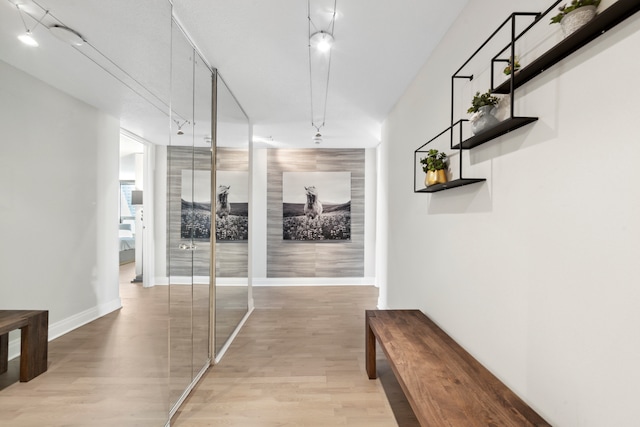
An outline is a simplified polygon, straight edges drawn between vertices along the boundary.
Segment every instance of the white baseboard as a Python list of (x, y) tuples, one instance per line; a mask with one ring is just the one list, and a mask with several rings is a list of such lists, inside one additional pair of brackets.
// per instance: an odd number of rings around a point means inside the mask
[[(252, 278), (252, 286), (376, 286), (376, 282), (375, 277), (358, 277), (326, 278), (321, 277), (319, 278)], [(154, 281), (155, 285), (167, 286), (170, 282), (173, 285), (191, 285), (191, 278), (187, 276), (172, 276), (170, 279), (166, 277), (156, 277)], [(240, 278), (220, 277), (216, 279), (216, 286), (248, 286), (248, 277)], [(193, 283), (200, 284), (205, 284), (209, 283), (209, 276), (196, 276)]]
[(193, 278), (190, 276), (173, 276), (169, 277), (155, 277), (153, 281), (153, 286), (168, 286), (169, 284), (174, 285), (180, 285), (203, 284), (209, 284), (209, 276), (193, 276)]
[[(155, 278), (155, 285), (166, 286), (170, 283), (173, 285), (191, 285), (191, 278), (187, 276), (172, 276), (170, 281), (168, 277)], [(216, 278), (216, 285), (221, 286), (248, 286), (248, 279), (246, 278)], [(197, 276), (193, 278), (195, 284), (209, 284), (209, 276)]]
[[(48, 332), (48, 342), (103, 316), (121, 308), (122, 306), (120, 298), (116, 298), (110, 302), (96, 306), (49, 325)], [(20, 356), (20, 339), (19, 337), (9, 341), (9, 360)]]
[(358, 277), (352, 278), (344, 277), (342, 278), (253, 278), (252, 281), (253, 286), (375, 286), (375, 278), (371, 277)]
[(153, 281), (154, 286), (168, 286), (169, 282), (169, 281), (168, 277), (164, 276), (166, 277), (155, 277)]
[(226, 277), (222, 278), (216, 278), (216, 286), (248, 286), (248, 278), (229, 278)]

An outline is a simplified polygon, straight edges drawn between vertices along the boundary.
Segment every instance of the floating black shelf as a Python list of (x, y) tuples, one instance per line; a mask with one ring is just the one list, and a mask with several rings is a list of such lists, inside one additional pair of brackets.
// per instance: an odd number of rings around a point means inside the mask
[[(579, 49), (640, 10), (640, 1), (636, 0), (618, 0), (606, 9), (599, 13), (588, 23), (560, 42), (529, 64), (520, 69), (513, 77), (513, 89), (518, 88), (544, 71)], [(511, 81), (507, 80), (492, 90), (493, 93), (502, 94), (507, 94), (511, 93)]]
[(436, 184), (419, 190), (415, 190), (415, 192), (420, 193), (432, 193), (450, 189), (467, 185), (486, 181), (486, 179), (466, 179), (462, 178), (460, 179), (456, 179), (443, 184)]
[[(492, 59), (492, 71), (494, 62), (507, 62), (509, 61), (498, 57), (508, 50), (511, 57), (515, 57), (515, 42), (519, 39), (532, 27), (539, 24), (561, 1), (557, 0), (545, 11), (540, 13), (532, 12), (516, 12), (511, 14), (453, 75), (451, 81), (451, 126), (414, 151), (414, 193), (432, 193), (486, 181), (480, 178), (462, 178), (462, 150), (473, 148), (516, 129), (537, 121), (538, 117), (518, 117), (514, 115), (514, 93), (516, 89), (620, 23), (640, 11), (640, 0), (618, 0), (600, 13), (591, 21), (557, 44), (512, 75), (509, 79), (491, 90), (493, 93), (510, 95), (510, 117), (486, 131), (453, 145), (454, 127), (459, 126), (458, 136), (462, 140), (462, 123), (469, 120), (463, 119), (454, 122), (454, 84), (458, 79), (473, 80), (473, 74), (467, 73), (461, 74), (462, 70), (487, 44), (492, 38), (508, 24), (511, 24), (511, 42)], [(447, 132), (451, 133), (450, 142), (451, 149), (459, 149), (460, 177), (444, 184), (438, 184), (417, 190), (417, 157), (424, 147)], [(516, 34), (516, 17), (527, 17), (535, 17), (534, 21), (520, 33)]]
[[(499, 123), (495, 126), (483, 132), (465, 140), (461, 144), (463, 149), (470, 149), (475, 147), (514, 130), (538, 120), (538, 117), (510, 117)], [(450, 148), (455, 149), (460, 148), (460, 144), (456, 144)]]

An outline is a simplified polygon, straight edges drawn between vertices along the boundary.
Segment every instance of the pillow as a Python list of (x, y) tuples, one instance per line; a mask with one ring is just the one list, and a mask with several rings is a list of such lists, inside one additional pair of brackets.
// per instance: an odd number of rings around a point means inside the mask
[(124, 223), (120, 223), (119, 225), (119, 229), (122, 230), (127, 230), (131, 231), (131, 224)]
[(133, 237), (133, 233), (129, 230), (119, 230), (119, 237), (122, 238), (131, 238)]

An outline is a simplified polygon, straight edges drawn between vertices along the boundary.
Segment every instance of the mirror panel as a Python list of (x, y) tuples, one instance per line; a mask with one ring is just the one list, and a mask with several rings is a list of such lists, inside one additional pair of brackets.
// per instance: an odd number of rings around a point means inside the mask
[(212, 73), (202, 58), (196, 53), (194, 67), (194, 139), (193, 143), (194, 157), (193, 163), (196, 174), (193, 184), (193, 199), (196, 205), (203, 208), (199, 211), (202, 215), (194, 215), (194, 226), (192, 235), (193, 243), (197, 248), (193, 253), (194, 257), (193, 302), (193, 377), (197, 376), (203, 368), (209, 365), (210, 358), (209, 340), (210, 336), (211, 247), (211, 180), (212, 158)]
[[(117, 135), (118, 123), (125, 135), (139, 137), (145, 144), (145, 167), (150, 166), (154, 172), (145, 172), (144, 195), (144, 246), (144, 284), (122, 283), (119, 294), (124, 308), (112, 316), (119, 322), (127, 320), (127, 332), (123, 333), (120, 325), (95, 353), (96, 361), (90, 361), (87, 354), (69, 353), (69, 363), (87, 364), (101, 372), (108, 368), (109, 377), (113, 379), (108, 392), (113, 405), (98, 410), (111, 412), (131, 404), (131, 394), (145, 403), (143, 423), (125, 418), (139, 416), (141, 412), (117, 414), (125, 424), (148, 425), (165, 425), (171, 410), (210, 358), (211, 240), (200, 235), (193, 219), (183, 215), (182, 201), (192, 205), (202, 201), (201, 194), (207, 193), (211, 204), (211, 147), (204, 137), (212, 135), (212, 73), (195, 52), (180, 29), (172, 24), (172, 3), (153, 0), (141, 0), (134, 3), (123, 0), (70, 2), (63, 0), (49, 0), (46, 6), (51, 12), (39, 26), (40, 49), (25, 55), (22, 47), (0, 36), (1, 60), (113, 118), (114, 130), (109, 136)], [(90, 42), (78, 48), (63, 44), (44, 29), (55, 24), (68, 26), (80, 32)], [(14, 23), (19, 30), (22, 25), (17, 16), (1, 13), (0, 23), (12, 35)], [(23, 2), (33, 8), (33, 15), (39, 19), (45, 11), (36, 2)], [(98, 173), (100, 179), (113, 180), (117, 198), (117, 176), (106, 178)], [(89, 173), (86, 180), (78, 179), (86, 187), (95, 176)], [(54, 127), (46, 130), (52, 137), (59, 130)], [(111, 224), (114, 228), (119, 219), (116, 214)], [(191, 227), (183, 227), (183, 217)], [(207, 173), (209, 178), (201, 179), (201, 173)], [(37, 21), (26, 19), (31, 26)], [(12, 13), (16, 8), (9, 2)], [(122, 361), (116, 365), (108, 361)]]
[(170, 350), (170, 401), (174, 412), (200, 372), (210, 365), (211, 255), (211, 217), (212, 121), (212, 72), (185, 37), (179, 26), (173, 23), (172, 62), (171, 143), (167, 150), (168, 196), (168, 230), (167, 245), (169, 276)]
[[(66, 348), (51, 342), (52, 353), (58, 356), (49, 363), (59, 363), (69, 384), (85, 380), (104, 381), (103, 386), (83, 388), (81, 399), (93, 402), (87, 415), (79, 405), (73, 415), (76, 419), (111, 420), (120, 425), (159, 426), (167, 422), (169, 410), (168, 386), (169, 340), (168, 286), (146, 287), (124, 276), (118, 286), (118, 214), (109, 208), (118, 196), (118, 160), (119, 130), (144, 140), (146, 147), (167, 146), (169, 138), (169, 108), (171, 21), (171, 3), (152, 0), (128, 1), (85, 1), (49, 0), (45, 2), (4, 2), (0, 7), (0, 60), (5, 71), (11, 66), (13, 90), (19, 91), (17, 99), (34, 101), (30, 112), (11, 102), (7, 118), (9, 125), (18, 123), (25, 134), (12, 137), (11, 126), (5, 126), (5, 143), (26, 148), (33, 135), (43, 135), (26, 158), (24, 170), (45, 178), (40, 186), (51, 193), (56, 208), (39, 224), (53, 235), (65, 229), (64, 242), (76, 242), (69, 251), (60, 243), (50, 246), (40, 237), (36, 246), (50, 253), (49, 257), (67, 277), (52, 276), (40, 285), (14, 287), (11, 297), (32, 299), (33, 295), (54, 295), (42, 304), (53, 314), (49, 322), (69, 321), (69, 326), (89, 312), (103, 311), (120, 299), (122, 308), (62, 336), (59, 341), (67, 340)], [(54, 25), (65, 25), (81, 33), (90, 42), (76, 48), (58, 39), (46, 29)], [(40, 46), (28, 51), (14, 37), (25, 29), (14, 4), (23, 4), (25, 24), (35, 30)], [(145, 220), (148, 228), (155, 213), (145, 186)], [(13, 176), (13, 183), (32, 200), (38, 200), (20, 180), (20, 176)], [(42, 396), (42, 404), (47, 405), (60, 397)], [(145, 279), (156, 273), (145, 264)], [(146, 402), (139, 411), (124, 409), (141, 406), (134, 402)], [(46, 111), (42, 96), (54, 107)], [(61, 258), (67, 259), (72, 269), (59, 262)], [(23, 86), (17, 85), (27, 77), (31, 83)], [(10, 99), (5, 91), (0, 98), (8, 103)], [(100, 334), (88, 333), (93, 328), (101, 328)], [(153, 253), (144, 246), (134, 250)], [(42, 417), (40, 425), (53, 422)], [(31, 242), (26, 235), (20, 241)], [(36, 116), (45, 111), (47, 117)], [(74, 195), (68, 201), (66, 193)]]
[(215, 300), (215, 353), (218, 355), (248, 311), (248, 223), (249, 181), (249, 122), (247, 117), (222, 78), (218, 75), (217, 85), (216, 146), (216, 275)]
[(167, 244), (169, 279), (169, 311), (170, 319), (169, 342), (169, 378), (170, 382), (169, 399), (173, 412), (192, 380), (192, 297), (194, 244), (193, 235), (193, 212), (192, 208), (194, 200), (194, 162), (193, 143), (194, 139), (193, 100), (194, 85), (193, 76), (193, 49), (178, 26), (173, 22), (172, 29), (171, 87), (171, 142), (167, 150), (168, 196), (167, 206), (168, 228)]

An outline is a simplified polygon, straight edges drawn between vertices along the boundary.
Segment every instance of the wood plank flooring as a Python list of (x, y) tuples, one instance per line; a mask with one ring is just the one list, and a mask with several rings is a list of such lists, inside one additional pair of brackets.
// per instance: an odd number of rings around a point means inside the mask
[(254, 287), (255, 310), (220, 363), (209, 370), (174, 418), (172, 426), (185, 427), (218, 426), (268, 427), (273, 426), (355, 426), (379, 427), (396, 426), (408, 427), (418, 425), (391, 371), (383, 359), (379, 361), (380, 382), (367, 379), (364, 363), (364, 309), (375, 307), (377, 300), (377, 288), (353, 286), (348, 287)]
[[(378, 290), (370, 287), (260, 287), (254, 289), (255, 310), (219, 365), (211, 368), (171, 422), (178, 427), (222, 426), (262, 427), (267, 426), (326, 427), (330, 426), (413, 427), (418, 425), (383, 355), (378, 361), (379, 382), (368, 380), (364, 366), (364, 310), (375, 308)], [(121, 292), (124, 308), (50, 342), (49, 349), (49, 370), (28, 383), (18, 382), (19, 358), (9, 362), (9, 372), (0, 376), (0, 425), (8, 427), (117, 426), (161, 427), (165, 425), (169, 397), (167, 324), (167, 287), (144, 288), (128, 282), (134, 276), (133, 271), (121, 278)]]
[(0, 376), (0, 426), (7, 427), (63, 426), (67, 427), (94, 426), (103, 427), (124, 426), (161, 427), (165, 425), (169, 409), (167, 306), (168, 286), (142, 289), (141, 284), (129, 283), (135, 275), (132, 263), (121, 267), (121, 295), (123, 308), (49, 342), (49, 369), (26, 384), (18, 382), (19, 357), (9, 362), (9, 371)]

